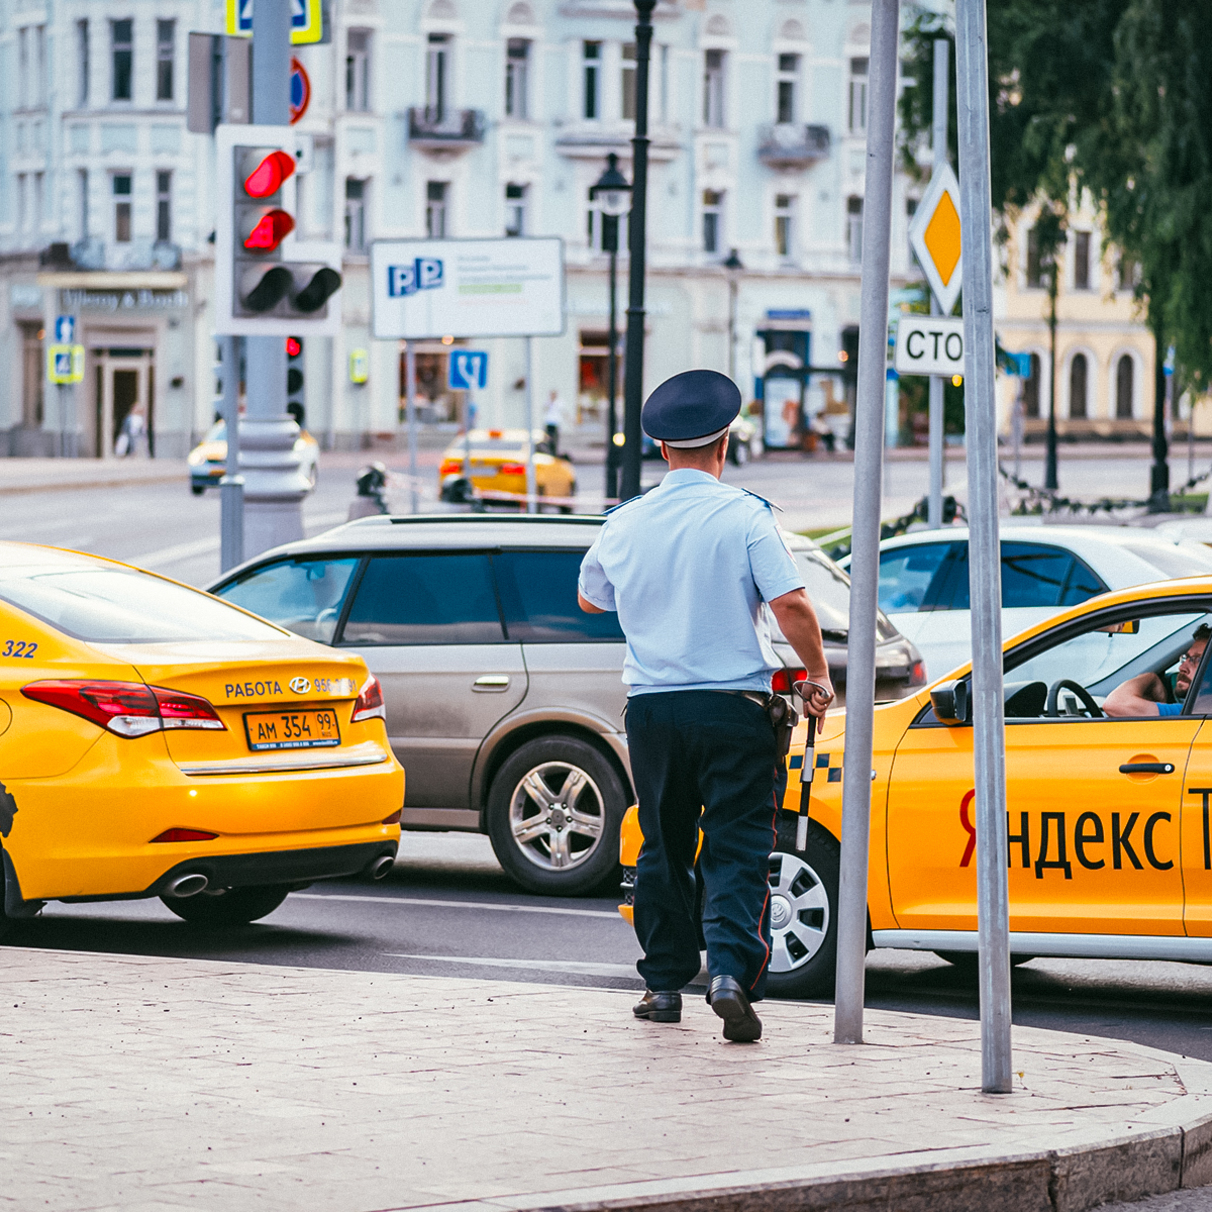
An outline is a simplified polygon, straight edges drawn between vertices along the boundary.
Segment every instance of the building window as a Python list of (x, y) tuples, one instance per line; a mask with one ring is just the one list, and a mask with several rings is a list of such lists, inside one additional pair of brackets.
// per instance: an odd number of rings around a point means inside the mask
[(46, 104), (47, 90), (46, 26), (40, 25), (33, 28), (33, 103), (40, 108)]
[(347, 32), (347, 46), (345, 88), (345, 106), (348, 111), (367, 112), (370, 108), (369, 86), (370, 32), (366, 30), (352, 29)]
[(78, 184), (79, 210), (79, 238), (82, 243), (89, 239), (89, 174), (87, 169), (80, 169), (77, 174)]
[(87, 19), (82, 19), (76, 23), (77, 39), (77, 57), (78, 69), (77, 92), (77, 103), (80, 109), (88, 105), (90, 93), (90, 60), (89, 23)]
[(1090, 288), (1090, 257), (1091, 233), (1080, 231), (1074, 233), (1074, 289), (1085, 290)]
[(1123, 354), (1118, 361), (1116, 371), (1116, 418), (1121, 419), (1132, 419), (1134, 415), (1134, 364), (1131, 355)]
[(792, 259), (794, 230), (793, 226), (795, 199), (792, 195), (776, 195), (775, 202), (774, 235), (776, 252), (781, 259)]
[(600, 106), (599, 101), (601, 57), (601, 42), (585, 41), (583, 45), (582, 55), (583, 59), (583, 115), (585, 119), (594, 120), (600, 118)]
[(45, 174), (41, 171), (33, 173), (33, 189), (32, 226), (35, 233), (40, 231), (43, 219)]
[(1069, 418), (1074, 419), (1083, 419), (1087, 417), (1087, 395), (1088, 361), (1084, 354), (1079, 353), (1072, 358), (1070, 369), (1070, 385)]
[(449, 185), (444, 182), (428, 181), (427, 185), (426, 198), (426, 233), (430, 239), (445, 239), (447, 234), (447, 210), (449, 198)]
[(863, 198), (852, 196), (847, 199), (847, 250), (850, 261), (854, 264), (860, 264), (862, 259), (863, 229)]
[(848, 125), (851, 134), (865, 134), (867, 126), (868, 57), (856, 57), (850, 59), (850, 76), (848, 106)]
[(366, 244), (365, 205), (366, 201), (366, 183), (363, 179), (347, 178), (345, 185), (344, 242), (346, 249), (355, 252), (365, 252)]
[(18, 108), (25, 108), (29, 105), (30, 83), (30, 51), (29, 47), (30, 31), (29, 27), (23, 27), (18, 30), (17, 38), (18, 48), (18, 77), (17, 88)]
[(720, 250), (722, 231), (722, 223), (723, 193), (718, 191), (704, 190), (703, 195), (702, 227), (703, 237), (703, 250), (708, 253), (716, 253)]
[(175, 20), (157, 20), (157, 57), (156, 100), (161, 101), (172, 101), (174, 96), (174, 68)]
[(132, 195), (132, 176), (128, 172), (112, 175), (112, 191), (114, 203), (114, 239), (116, 243), (126, 243), (131, 241)]
[(160, 243), (169, 243), (171, 239), (171, 187), (172, 173), (168, 171), (156, 171), (156, 178), (156, 240)]
[(429, 34), (426, 66), (426, 101), (429, 121), (439, 123), (444, 120), (449, 99), (450, 84), (449, 79), (451, 43), (451, 36), (444, 34)]
[(627, 43), (622, 45), (621, 56), (621, 95), (622, 119), (629, 121), (634, 121), (636, 114), (636, 43)]
[(512, 38), (508, 40), (507, 47), (505, 86), (505, 116), (523, 120), (528, 119), (528, 74), (530, 42), (525, 39)]
[(799, 56), (795, 54), (779, 54), (778, 59), (778, 71), (776, 101), (776, 122), (783, 124), (792, 124), (796, 122), (796, 95), (799, 70)]
[(1023, 395), (1024, 413), (1027, 418), (1038, 418), (1040, 414), (1040, 400), (1041, 362), (1038, 354), (1032, 353), (1029, 357), (1030, 372), (1023, 385)]
[(525, 235), (526, 225), (527, 186), (516, 184), (506, 184), (505, 189), (505, 236), (510, 237), (519, 237)]
[(133, 21), (129, 19), (111, 21), (111, 99), (115, 101), (132, 101), (133, 59)]
[(1026, 266), (1026, 280), (1028, 288), (1040, 288), (1046, 285), (1046, 267), (1041, 259), (1038, 228), (1033, 228), (1028, 232)]
[(669, 105), (669, 44), (660, 44), (659, 49), (659, 102), (660, 106), (659, 120), (663, 123), (668, 121)]
[(704, 103), (703, 114), (704, 126), (712, 128), (723, 128), (725, 124), (724, 107), (724, 70), (725, 52), (721, 50), (706, 50), (704, 62)]

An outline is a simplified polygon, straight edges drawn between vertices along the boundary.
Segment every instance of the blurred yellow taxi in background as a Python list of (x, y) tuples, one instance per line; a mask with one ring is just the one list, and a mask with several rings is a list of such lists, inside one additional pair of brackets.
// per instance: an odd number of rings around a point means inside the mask
[[(1212, 962), (1212, 643), (1212, 577), (1193, 577), (1105, 593), (1021, 633), (1005, 643), (1005, 738), (1011, 961), (1047, 956)], [(868, 902), (871, 946), (932, 951), (957, 966), (974, 965), (977, 947), (975, 798), (969, 666), (899, 702), (874, 708)], [(784, 810), (777, 813), (777, 844), (770, 857), (771, 993), (787, 996), (828, 996), (833, 988), (845, 741), (845, 711), (829, 712), (816, 740), (807, 848), (795, 849), (806, 727), (801, 723), (792, 742)], [(623, 821), (621, 853), (627, 919), (642, 838), (633, 808)]]
[[(226, 425), (224, 420), (217, 420), (207, 432), (204, 438), (187, 456), (191, 490), (194, 495), (201, 495), (209, 485), (217, 487), (225, 472), (227, 455)], [(300, 460), (300, 469), (307, 482), (314, 487), (318, 474), (319, 446), (317, 439), (301, 428), (294, 444), (294, 453)]]
[(273, 911), (290, 891), (316, 879), (357, 874), (386, 875), (397, 849), (405, 778), (387, 740), (381, 689), (360, 657), (305, 640), (208, 594), (117, 562), (40, 546), (0, 542), (0, 856), (4, 870), (0, 933), (50, 900), (158, 897), (179, 916), (202, 925), (240, 925)]
[[(464, 459), (469, 447), (469, 478), (476, 492), (526, 493), (526, 429), (472, 429), (465, 439), (462, 435), (451, 443), (444, 453), (439, 475), (441, 488), (464, 477)], [(566, 498), (576, 495), (576, 475), (571, 461), (551, 453), (549, 440), (542, 430), (534, 430), (535, 487), (540, 496)]]

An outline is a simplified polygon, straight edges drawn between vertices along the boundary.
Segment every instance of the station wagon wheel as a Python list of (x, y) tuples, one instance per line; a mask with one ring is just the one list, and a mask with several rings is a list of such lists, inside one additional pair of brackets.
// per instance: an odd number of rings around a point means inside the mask
[(526, 743), (507, 759), (492, 781), (488, 803), (488, 831), (497, 857), (510, 877), (534, 892), (575, 895), (587, 892), (616, 875), (620, 826), (626, 797), (621, 778), (612, 763), (593, 745), (572, 736), (551, 736)]
[(810, 822), (807, 848), (799, 853), (794, 847), (796, 819), (792, 814), (780, 812), (777, 848), (770, 854), (770, 916), (772, 947), (766, 990), (773, 996), (803, 998), (831, 996), (833, 990), (836, 959), (836, 915), (840, 850), (835, 839), (814, 822)]

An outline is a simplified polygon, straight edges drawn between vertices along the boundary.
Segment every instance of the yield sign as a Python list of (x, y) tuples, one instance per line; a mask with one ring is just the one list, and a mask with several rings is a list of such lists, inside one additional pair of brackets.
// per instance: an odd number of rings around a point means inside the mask
[(944, 163), (934, 174), (926, 193), (915, 213), (910, 229), (910, 241), (944, 315), (950, 315), (960, 291), (962, 280), (960, 202), (959, 184), (949, 164)]

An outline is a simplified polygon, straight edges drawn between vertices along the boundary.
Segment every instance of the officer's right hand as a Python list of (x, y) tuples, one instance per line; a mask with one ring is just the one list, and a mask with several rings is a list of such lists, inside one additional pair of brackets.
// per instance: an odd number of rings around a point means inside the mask
[(797, 687), (800, 691), (806, 712), (818, 718), (822, 718), (835, 697), (832, 684), (827, 675), (823, 677), (811, 679), (797, 683)]

